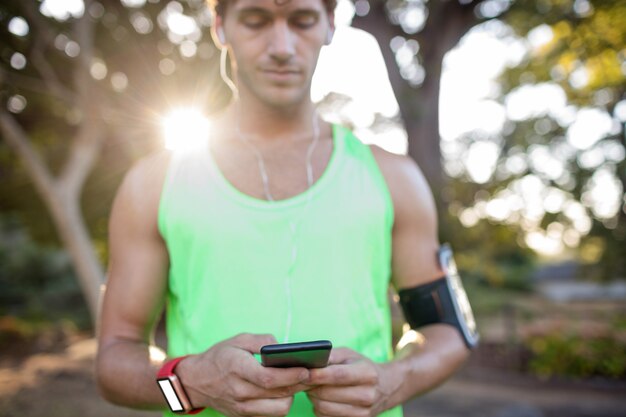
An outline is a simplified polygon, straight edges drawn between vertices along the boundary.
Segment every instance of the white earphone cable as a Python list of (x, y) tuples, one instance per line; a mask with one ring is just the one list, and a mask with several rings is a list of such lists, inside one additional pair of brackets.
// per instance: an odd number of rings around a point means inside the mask
[[(285, 282), (285, 289), (287, 305), (287, 315), (286, 319), (283, 343), (287, 343), (289, 340), (292, 320), (293, 301), (292, 303), (291, 279), (297, 262), (298, 254), (298, 245), (297, 236), (299, 228), (312, 200), (312, 193), (311, 189), (314, 179), (311, 159), (314, 149), (319, 141), (320, 133), (317, 112), (314, 112), (312, 121), (314, 134), (314, 138), (307, 151), (306, 160), (307, 184), (308, 182), (307, 195), (307, 200), (305, 206), (299, 214), (295, 221), (289, 220), (289, 229), (291, 240), (291, 261), (288, 267)], [(264, 192), (268, 201), (275, 201), (269, 189), (269, 179), (263, 158), (260, 152), (246, 137), (240, 130), (239, 123), (239, 113), (237, 115), (236, 128), (237, 136), (252, 149), (257, 159), (260, 173), (264, 188)]]
[(228, 77), (226, 66), (226, 64), (228, 53), (228, 48), (224, 47), (221, 49), (220, 60), (220, 73), (221, 77), (233, 93), (233, 97), (236, 101), (239, 97), (239, 93), (236, 86), (230, 77)]

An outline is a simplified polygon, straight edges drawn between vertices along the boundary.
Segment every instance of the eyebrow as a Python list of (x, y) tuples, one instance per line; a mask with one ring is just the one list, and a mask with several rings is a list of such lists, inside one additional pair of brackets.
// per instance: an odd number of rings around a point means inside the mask
[(264, 14), (271, 14), (271, 12), (267, 9), (259, 7), (253, 6), (247, 6), (249, 7), (245, 7), (238, 10), (237, 11), (238, 14), (261, 13)]
[[(273, 15), (274, 13), (268, 9), (256, 6), (248, 6), (237, 10), (237, 14), (241, 16), (242, 15), (254, 14)], [(290, 16), (297, 15), (308, 14), (318, 16), (321, 14), (318, 10), (311, 8), (297, 8), (286, 13)]]

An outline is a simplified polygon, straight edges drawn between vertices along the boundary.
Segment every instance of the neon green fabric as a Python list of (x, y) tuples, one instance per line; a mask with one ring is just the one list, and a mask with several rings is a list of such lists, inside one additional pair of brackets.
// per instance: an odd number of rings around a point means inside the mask
[[(337, 347), (350, 347), (378, 363), (392, 359), (391, 322), (387, 293), (391, 270), (391, 233), (393, 222), (393, 205), (386, 183), (369, 148), (358, 140), (348, 129), (333, 124), (333, 151), (327, 168), (309, 190), (291, 198), (272, 202), (254, 198), (239, 191), (224, 178), (207, 149), (193, 154), (176, 153), (172, 156), (160, 202), (158, 227), (166, 242), (170, 257), (169, 285), (167, 297), (166, 325), (168, 338), (168, 354), (172, 357), (203, 352), (214, 344), (242, 332), (273, 334), (279, 342), (285, 342), (286, 325), (291, 304), (289, 342), (328, 339)], [(286, 278), (290, 263), (292, 246), (288, 222), (301, 215), (310, 196), (310, 201), (297, 235), (297, 260), (290, 279), (290, 291), (286, 290)], [(305, 393), (297, 393), (289, 416), (307, 417), (315, 415)], [(387, 417), (402, 417), (401, 406), (381, 414)], [(220, 416), (215, 410), (206, 409), (200, 416)]]

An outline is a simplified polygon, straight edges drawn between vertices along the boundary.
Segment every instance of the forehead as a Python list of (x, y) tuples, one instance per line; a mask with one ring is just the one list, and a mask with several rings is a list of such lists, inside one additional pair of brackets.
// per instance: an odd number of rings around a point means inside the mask
[(229, 8), (235, 11), (240, 11), (248, 9), (261, 9), (278, 14), (287, 13), (299, 10), (317, 10), (321, 11), (325, 9), (324, 4), (322, 0), (236, 0), (229, 3)]

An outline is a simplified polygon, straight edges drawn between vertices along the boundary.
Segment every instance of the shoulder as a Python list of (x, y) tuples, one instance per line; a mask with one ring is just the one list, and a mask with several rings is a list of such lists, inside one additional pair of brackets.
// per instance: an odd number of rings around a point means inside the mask
[(115, 216), (124, 223), (133, 223), (138, 226), (142, 224), (155, 231), (161, 192), (171, 157), (171, 152), (167, 150), (160, 150), (145, 156), (136, 161), (127, 172), (117, 192), (113, 206), (112, 221)]
[(408, 220), (428, 223), (436, 225), (437, 219), (436, 207), (433, 195), (425, 176), (417, 164), (410, 156), (397, 154), (387, 151), (375, 145), (368, 145), (388, 186), (394, 204), (395, 220), (396, 224), (402, 223)]
[(159, 194), (163, 184), (171, 156), (171, 152), (166, 150), (160, 150), (147, 155), (136, 161), (127, 172), (118, 192), (128, 197), (133, 196), (142, 196), (142, 200), (148, 197), (154, 197), (155, 192)]
[(153, 182), (158, 182), (160, 177), (164, 177), (173, 154), (172, 151), (165, 149), (161, 149), (150, 153), (137, 160), (133, 165), (129, 171), (129, 175), (133, 175), (141, 179), (150, 183)]

